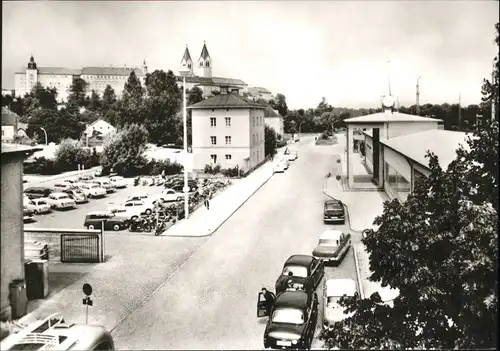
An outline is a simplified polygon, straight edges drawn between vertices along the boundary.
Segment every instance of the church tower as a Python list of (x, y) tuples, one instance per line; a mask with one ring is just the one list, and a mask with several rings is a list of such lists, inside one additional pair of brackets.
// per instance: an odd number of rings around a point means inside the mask
[(189, 76), (194, 76), (193, 69), (193, 62), (190, 55), (187, 45), (183, 56), (181, 62), (181, 66), (186, 66), (190, 71)]
[(147, 69), (148, 71), (148, 67), (147, 67), (145, 59), (144, 58), (142, 69), (144, 74), (146, 75), (148, 73)]
[(203, 77), (211, 78), (212, 76), (212, 61), (209, 54), (206, 46), (206, 42), (204, 42), (204, 43), (200, 57), (198, 60), (198, 76)]
[(38, 74), (37, 65), (35, 61), (33, 55), (31, 55), (26, 71), (26, 92), (29, 94), (38, 81)]

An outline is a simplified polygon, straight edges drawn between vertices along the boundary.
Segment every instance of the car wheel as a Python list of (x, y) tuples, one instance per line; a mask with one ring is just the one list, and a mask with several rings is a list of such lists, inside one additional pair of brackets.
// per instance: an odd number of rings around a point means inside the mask
[(122, 227), (118, 224), (114, 224), (113, 226), (113, 230), (115, 231), (119, 231), (121, 228)]
[(144, 231), (148, 233), (150, 233), (152, 231), (152, 227), (149, 225), (145, 225), (144, 227)]
[(89, 199), (92, 199), (93, 195), (92, 197), (92, 194), (90, 194), (86, 197)]
[(184, 199), (182, 197), (178, 197), (176, 201), (180, 202), (181, 201)]
[(139, 217), (137, 216), (133, 216), (132, 215), (131, 220), (135, 220)]
[(145, 212), (145, 214), (149, 216), (150, 214), (151, 216), (152, 210), (151, 209), (147, 209)]
[(94, 225), (88, 225), (88, 229), (92, 230), (96, 228), (95, 227)]

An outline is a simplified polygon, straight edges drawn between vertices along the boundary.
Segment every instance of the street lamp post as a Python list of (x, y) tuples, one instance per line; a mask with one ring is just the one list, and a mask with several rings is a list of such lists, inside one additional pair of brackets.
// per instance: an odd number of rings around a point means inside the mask
[(47, 134), (46, 130), (42, 127), (39, 128), (44, 132), (45, 138), (45, 144), (47, 147), (48, 143)]
[(188, 173), (187, 166), (188, 162), (187, 137), (187, 117), (186, 94), (186, 77), (190, 71), (188, 67), (184, 64), (179, 70), (179, 74), (183, 77), (183, 147), (185, 156), (184, 165), (184, 188), (183, 186), (184, 196), (185, 219), (189, 219), (189, 198)]

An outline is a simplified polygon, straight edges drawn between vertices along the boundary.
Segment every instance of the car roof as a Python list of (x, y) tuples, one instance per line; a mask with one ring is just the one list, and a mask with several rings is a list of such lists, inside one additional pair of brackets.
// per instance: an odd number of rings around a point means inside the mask
[(339, 240), (341, 235), (342, 235), (342, 231), (336, 230), (325, 230), (320, 236), (319, 240)]
[(276, 308), (280, 308), (292, 307), (304, 309), (308, 307), (307, 306), (308, 294), (304, 291), (298, 290), (296, 291), (285, 291), (277, 296), (274, 306)]
[(107, 215), (114, 214), (111, 211), (103, 210), (99, 211), (92, 211), (88, 213), (87, 212), (87, 216), (94, 215)]
[(343, 203), (339, 200), (335, 199), (328, 199), (330, 200), (325, 200), (325, 205), (333, 205), (337, 204), (340, 205)]
[(293, 255), (289, 257), (285, 263), (285, 265), (292, 264), (300, 265), (305, 266), (309, 266), (310, 264), (314, 259), (314, 257), (309, 255), (305, 255), (297, 254), (298, 255)]
[(382, 287), (382, 285), (378, 282), (367, 281), (367, 284), (363, 284), (365, 296), (370, 297), (373, 293), (378, 292), (381, 298), (384, 302), (390, 301), (394, 299), (398, 296), (399, 296), (399, 289), (390, 287), (391, 286)]
[(345, 294), (349, 296), (353, 296), (356, 291), (356, 284), (354, 280), (350, 279), (330, 279), (325, 282), (326, 292), (326, 296), (342, 296)]
[(52, 196), (59, 196), (61, 195), (68, 196), (68, 194), (63, 192), (53, 192), (49, 195)]
[(24, 191), (35, 190), (51, 190), (51, 189), (47, 187), (43, 187), (35, 186), (33, 187), (29, 187), (24, 190)]

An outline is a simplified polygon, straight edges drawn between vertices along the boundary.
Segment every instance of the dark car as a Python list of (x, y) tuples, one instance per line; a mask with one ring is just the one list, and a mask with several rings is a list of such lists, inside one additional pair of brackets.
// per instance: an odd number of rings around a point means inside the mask
[(96, 211), (88, 213), (85, 219), (84, 223), (84, 227), (91, 229), (102, 229), (102, 224), (104, 221), (104, 230), (112, 230), (117, 231), (128, 228), (128, 218), (117, 216), (110, 211)]
[(45, 187), (29, 187), (24, 190), (24, 194), (25, 194), (29, 197), (27, 198), (33, 199), (45, 197), (48, 197), (53, 191), (52, 189)]
[(262, 292), (259, 293), (258, 308), (258, 317), (270, 316), (264, 334), (264, 347), (278, 349), (310, 349), (313, 338), (318, 316), (318, 298), (316, 293), (311, 293), (300, 291), (286, 291), (278, 295), (273, 304), (270, 315), (263, 300)]
[[(182, 182), (176, 182), (178, 183), (174, 183), (170, 188), (178, 192), (179, 192), (183, 193), (184, 183)], [(198, 186), (197, 183), (193, 182), (188, 182), (189, 190), (190, 192), (194, 192), (198, 190)]]
[(326, 200), (324, 203), (324, 223), (331, 222), (339, 222), (345, 225), (345, 211), (343, 203), (339, 200), (334, 199), (330, 200)]
[(293, 255), (285, 262), (282, 273), (276, 282), (275, 286), (276, 294), (279, 294), (290, 288), (289, 285), (291, 283), (293, 289), (298, 289), (307, 291), (312, 293), (316, 288), (324, 275), (324, 266), (323, 261), (319, 260), (312, 256), (306, 255)]

